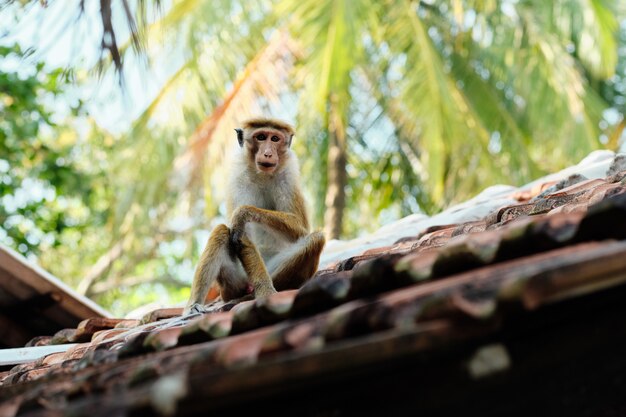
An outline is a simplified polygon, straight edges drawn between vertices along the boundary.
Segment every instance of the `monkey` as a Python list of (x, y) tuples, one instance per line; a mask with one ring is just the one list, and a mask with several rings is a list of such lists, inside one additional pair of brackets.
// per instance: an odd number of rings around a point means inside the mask
[(235, 128), (239, 149), (232, 164), (226, 198), (227, 214), (230, 218), (230, 225), (220, 224), (212, 231), (195, 270), (190, 297), (183, 313), (188, 314), (204, 311), (205, 299), (212, 285), (217, 283), (222, 301), (229, 301), (252, 295), (256, 298), (266, 297), (280, 290), (299, 288), (315, 274), (326, 241), (322, 232), (309, 232), (309, 222), (304, 198), (300, 186), (298, 161), (290, 146), (295, 133), (294, 128), (289, 124), (280, 120), (265, 118), (254, 118), (243, 123), (243, 128)]

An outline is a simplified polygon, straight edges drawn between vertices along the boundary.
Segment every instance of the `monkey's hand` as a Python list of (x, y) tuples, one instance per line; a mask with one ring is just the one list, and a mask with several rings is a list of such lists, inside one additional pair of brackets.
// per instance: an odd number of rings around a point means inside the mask
[(251, 214), (248, 208), (250, 206), (240, 206), (234, 212), (231, 220), (230, 247), (231, 252), (231, 256), (239, 254), (242, 246), (241, 240), (245, 235), (245, 226), (251, 219)]
[(233, 228), (230, 233), (229, 237), (228, 248), (229, 255), (232, 259), (236, 259), (239, 255), (242, 249), (242, 239), (245, 235), (245, 232), (237, 230), (237, 231)]
[(254, 207), (247, 205), (243, 205), (236, 208), (232, 215), (231, 222), (232, 228), (235, 229), (243, 230), (243, 229), (247, 223), (253, 220)]

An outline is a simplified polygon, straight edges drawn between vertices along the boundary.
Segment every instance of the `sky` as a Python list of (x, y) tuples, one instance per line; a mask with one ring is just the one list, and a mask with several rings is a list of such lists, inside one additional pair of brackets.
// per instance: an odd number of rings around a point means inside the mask
[[(45, 9), (37, 2), (32, 2), (22, 17), (15, 19), (20, 9), (17, 5), (9, 6), (0, 13), (0, 44), (8, 45), (18, 42), (24, 50), (31, 49), (35, 52), (26, 59), (32, 62), (43, 61), (50, 68), (77, 68), (75, 75), (80, 84), (66, 93), (65, 100), (69, 103), (80, 98), (98, 125), (114, 134), (120, 134), (128, 130), (133, 120), (140, 116), (182, 62), (182, 57), (170, 56), (149, 66), (133, 53), (127, 54), (122, 78), (123, 88), (120, 84), (120, 76), (111, 67), (99, 77), (94, 69), (100, 57), (102, 25), (100, 20), (99, 1), (86, 1), (84, 14), (78, 18), (79, 0), (58, 0), (49, 2), (49, 6)], [(118, 42), (121, 46), (128, 37), (128, 30), (120, 1), (112, 2)], [(16, 68), (33, 70), (33, 66), (15, 62), (0, 62), (0, 70)], [(618, 122), (619, 114), (614, 108), (604, 112), (607, 122), (614, 125)], [(163, 10), (167, 10), (169, 1), (163, 1)]]
[[(5, 45), (19, 44), (23, 50), (32, 50), (33, 54), (26, 58), (27, 62), (7, 61), (0, 63), (0, 70), (17, 69), (24, 71), (34, 71), (33, 66), (27, 64), (42, 61), (49, 68), (77, 68), (75, 75), (81, 85), (67, 92), (66, 99), (68, 103), (79, 98), (84, 101), (89, 112), (99, 125), (113, 133), (120, 133), (128, 129), (134, 119), (138, 117), (149, 104), (175, 69), (174, 65), (162, 65), (149, 67), (133, 54), (127, 54), (123, 77), (123, 88), (120, 84), (120, 76), (111, 68), (99, 76), (94, 69), (99, 59), (102, 28), (97, 1), (87, 1), (84, 15), (77, 19), (79, 0), (51, 1), (47, 8), (42, 8), (38, 2), (31, 3), (23, 15), (16, 19), (19, 9), (16, 5), (8, 6), (0, 14), (0, 44)], [(124, 18), (119, 11), (120, 2), (113, 2), (114, 14), (118, 15), (113, 21), (123, 23), (116, 26), (118, 37), (118, 44), (123, 44), (128, 37), (128, 32)]]

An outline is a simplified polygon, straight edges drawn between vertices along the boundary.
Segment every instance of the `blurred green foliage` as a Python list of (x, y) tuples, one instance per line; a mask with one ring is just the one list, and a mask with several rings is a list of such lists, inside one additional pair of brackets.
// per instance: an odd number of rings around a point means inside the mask
[[(187, 284), (163, 277), (168, 264), (184, 262), (182, 253), (156, 256), (157, 243), (147, 244), (146, 239), (126, 241), (108, 262), (103, 262), (110, 254), (111, 242), (119, 242), (120, 230), (111, 227), (111, 218), (118, 203), (115, 195), (116, 187), (133, 186), (125, 181), (123, 167), (116, 172), (112, 171), (116, 146), (115, 138), (97, 126), (86, 113), (83, 102), (78, 99), (72, 100), (74, 81), (67, 70), (46, 68), (42, 62), (34, 62), (17, 46), (0, 46), (0, 59), (6, 60), (2, 64), (19, 63), (14, 70), (0, 71), (0, 241), (40, 264), (67, 283), (80, 289), (80, 283), (87, 279), (94, 289), (83, 285), (83, 291), (119, 315), (132, 308), (155, 301), (158, 297), (184, 299)], [(136, 279), (135, 285), (148, 284), (137, 292), (104, 278), (117, 277), (116, 273), (129, 274), (136, 271), (146, 272), (148, 278)], [(140, 236), (141, 226), (133, 225), (133, 236)], [(184, 294), (176, 296), (178, 290)]]
[[(217, 215), (221, 183), (213, 179), (223, 177), (224, 150), (233, 140), (227, 133), (243, 115), (258, 112), (276, 114), (296, 120), (297, 136), (294, 147), (302, 157), (303, 172), (313, 199), (315, 224), (345, 238), (376, 229), (382, 214), (385, 221), (419, 211), (434, 213), (452, 203), (464, 200), (495, 182), (519, 184), (578, 161), (590, 151), (606, 145), (616, 150), (619, 127), (611, 120), (605, 120), (605, 111), (613, 106), (609, 84), (622, 88), (615, 71), (618, 58), (617, 34), (625, 11), (619, 1), (496, 1), (452, 0), (442, 2), (398, 0), (292, 0), (218, 1), (196, 0), (176, 2), (147, 31), (149, 57), (155, 65), (176, 63), (176, 70), (129, 134), (130, 145), (151, 135), (156, 140), (168, 140), (161, 132), (173, 131), (195, 141), (194, 131), (204, 117), (212, 123), (199, 145), (188, 148), (194, 155), (184, 161), (200, 161), (186, 166), (196, 181), (187, 183), (197, 192), (200, 185), (204, 189), (206, 216)], [(161, 173), (165, 176), (181, 175), (180, 163)], [(330, 211), (341, 212), (342, 216), (327, 216)], [(153, 133), (154, 125), (164, 128)]]
[[(53, 110), (69, 81), (66, 73), (61, 68), (43, 71), (44, 65), (41, 61), (26, 71), (0, 71), (0, 194), (2, 203), (0, 207), (0, 232), (4, 241), (24, 254), (40, 254), (42, 250), (61, 245), (63, 235), (82, 231), (87, 226), (102, 226), (107, 213), (94, 210), (93, 193), (94, 184), (101, 173), (91, 167), (81, 166), (80, 156), (82, 152), (76, 130), (69, 120), (79, 117), (84, 113), (81, 102), (77, 101), (73, 106), (66, 106), (67, 114), (62, 121)], [(0, 59), (22, 60), (25, 56), (18, 45), (0, 48)]]
[(22, 59), (33, 67), (0, 74), (0, 199), (0, 240), (36, 259), (48, 269), (118, 315), (146, 303), (169, 304), (185, 300), (194, 265), (210, 229), (224, 219), (223, 194), (227, 155), (236, 144), (232, 128), (246, 116), (261, 113), (296, 121), (297, 133), (293, 146), (300, 159), (315, 226), (347, 239), (377, 229), (380, 225), (415, 212), (435, 213), (496, 183), (520, 184), (575, 163), (596, 148), (618, 149), (623, 140), (626, 108), (626, 10), (619, 0), (248, 0), (180, 0), (163, 5), (153, 22), (146, 11), (159, 2), (139, 2), (137, 11), (143, 55), (150, 68), (133, 59), (133, 42), (119, 45), (125, 73), (116, 73), (116, 64), (102, 60), (95, 65), (135, 83), (127, 91), (139, 91), (142, 80), (160, 72), (162, 87), (127, 131), (111, 135), (95, 124), (80, 100), (71, 98), (81, 86), (72, 76), (77, 68), (59, 70), (25, 58), (17, 46), (1, 49), (0, 58)]

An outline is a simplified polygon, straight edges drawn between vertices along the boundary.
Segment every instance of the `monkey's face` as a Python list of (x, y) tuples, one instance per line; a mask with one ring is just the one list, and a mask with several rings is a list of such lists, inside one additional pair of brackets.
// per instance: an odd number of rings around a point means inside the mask
[(251, 156), (253, 156), (255, 165), (258, 171), (263, 173), (270, 174), (274, 173), (279, 167), (284, 158), (288, 148), (287, 138), (284, 132), (272, 129), (258, 129), (253, 132), (249, 141)]

